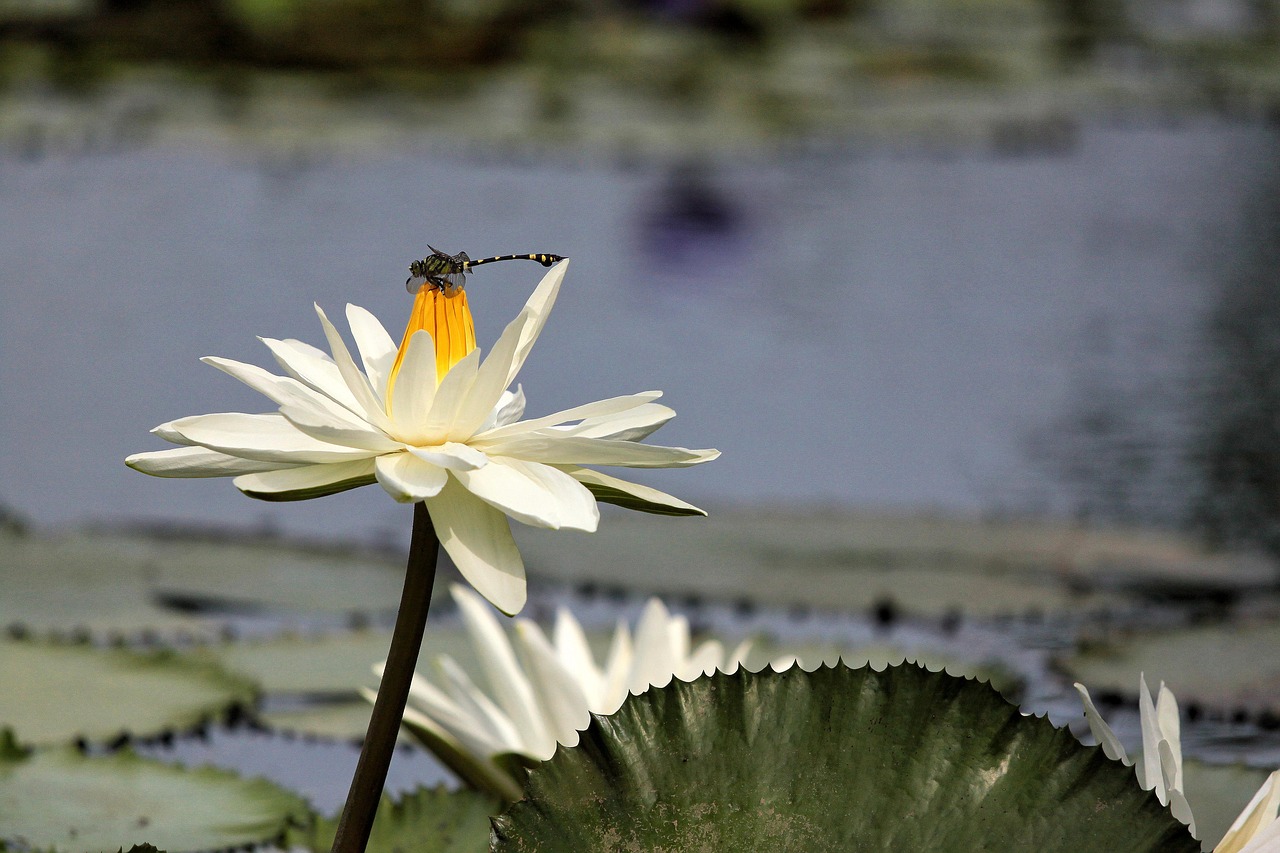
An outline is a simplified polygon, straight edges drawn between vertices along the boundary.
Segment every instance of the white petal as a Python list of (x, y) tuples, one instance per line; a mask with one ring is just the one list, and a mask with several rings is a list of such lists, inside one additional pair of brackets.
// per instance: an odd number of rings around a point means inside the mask
[(1243, 853), (1247, 851), (1261, 853), (1263, 849), (1273, 853), (1272, 848), (1264, 848), (1259, 844), (1256, 849), (1250, 841), (1262, 841), (1262, 833), (1270, 833), (1272, 844), (1280, 844), (1280, 825), (1277, 821), (1277, 815), (1280, 810), (1280, 769), (1270, 775), (1232, 824), (1215, 849), (1213, 853)]
[(278, 405), (292, 401), (297, 394), (308, 393), (322, 397), (298, 380), (291, 377), (278, 376), (258, 366), (220, 357), (209, 356), (201, 358), (202, 362), (214, 367), (247, 385), (270, 399)]
[(437, 383), (436, 355), (433, 340), (426, 330), (417, 330), (411, 337), (394, 386), (391, 390), (390, 410), (396, 436), (409, 444), (429, 443), (432, 438), (425, 429), (436, 393)]
[(367, 423), (360, 421), (352, 414), (336, 414), (316, 406), (285, 404), (280, 407), (280, 413), (298, 430), (315, 439), (326, 443), (365, 450), (371, 453), (385, 453), (400, 449), (404, 445), (389, 438), (386, 434)]
[(129, 467), (152, 476), (175, 478), (200, 478), (232, 476), (280, 468), (283, 463), (269, 462), (245, 459), (197, 446), (189, 446), (160, 451), (134, 454), (126, 458), (125, 463)]
[(525, 310), (530, 313), (530, 320), (522, 325), (518, 331), (519, 342), (516, 348), (515, 356), (508, 371), (508, 376), (503, 388), (508, 387), (520, 370), (532, 346), (541, 332), (552, 308), (569, 264), (568, 260), (564, 260), (548, 271), (526, 303)]
[(477, 437), (469, 443), (491, 455), (507, 456), (554, 465), (608, 465), (628, 467), (687, 467), (713, 460), (720, 455), (718, 450), (693, 450), (682, 448), (640, 444), (635, 442), (576, 437), (561, 437), (544, 432), (509, 439)]
[(554, 750), (554, 738), (537, 702), (533, 687), (518, 663), (509, 640), (492, 612), (477, 595), (464, 588), (454, 586), (450, 591), (458, 607), (482, 666), (490, 692), (519, 732), (521, 741), (538, 754), (550, 755)]
[(559, 427), (569, 435), (595, 438), (608, 438), (627, 441), (642, 441), (676, 416), (675, 411), (667, 406), (654, 403), (648, 403), (618, 414), (585, 419), (575, 426)]
[(457, 480), (473, 494), (520, 522), (533, 526), (551, 529), (566, 529), (595, 532), (599, 521), (599, 510), (594, 498), (588, 489), (563, 472), (549, 466), (501, 457), (490, 457), (488, 465), (474, 470), (453, 472)]
[(565, 410), (540, 418), (522, 421), (492, 430), (480, 437), (487, 439), (505, 438), (546, 428), (569, 422), (620, 414), (644, 405), (661, 396), (661, 391), (652, 391), (639, 394), (621, 396), (593, 402)]
[(1159, 689), (1156, 704), (1156, 719), (1162, 738), (1168, 742), (1171, 758), (1173, 762), (1172, 773), (1169, 780), (1169, 788), (1181, 791), (1183, 787), (1182, 762), (1182, 753), (1180, 745), (1180, 723), (1178, 707), (1174, 695), (1162, 682)]
[(467, 673), (448, 655), (439, 655), (434, 663), (435, 668), (445, 686), (448, 696), (452, 699), (461, 715), (478, 730), (485, 732), (485, 737), (493, 742), (492, 753), (514, 751), (528, 754), (539, 745), (523, 742), (518, 729), (507, 714), (475, 684)]
[(398, 346), (373, 314), (360, 306), (349, 304), (346, 307), (347, 320), (361, 357), (365, 373), (379, 399), (386, 402), (386, 383), (398, 352)]
[[(470, 779), (476, 770), (476, 764), (487, 764), (495, 754), (508, 751), (522, 751), (513, 726), (488, 698), (463, 675), (470, 692), (460, 693), (462, 684), (451, 684), (448, 694), (416, 673), (412, 676), (409, 701), (404, 713), (404, 722), (428, 728), (429, 733), (445, 737), (450, 748), (443, 757), (455, 770), (458, 759), (464, 759), (462, 771)], [(446, 674), (447, 669), (458, 670), (447, 655), (439, 655), (433, 663), (435, 670), (447, 684), (452, 677)], [(497, 769), (490, 763), (487, 771), (478, 773), (487, 783)], [(374, 670), (381, 679), (385, 671), (385, 664), (374, 665)], [(458, 747), (471, 754), (470, 760), (455, 754)], [(461, 695), (462, 701), (454, 701)]]
[(464, 444), (456, 442), (446, 442), (441, 445), (430, 447), (418, 447), (410, 446), (405, 449), (418, 458), (445, 469), (455, 471), (466, 471), (478, 469), (488, 464), (488, 456)]
[(522, 327), (530, 321), (529, 312), (525, 309), (499, 338), (488, 355), (478, 367), (475, 378), (464, 400), (460, 402), (455, 421), (455, 429), (461, 435), (472, 436), (486, 423), (499, 403), (510, 381), (508, 374), (519, 343), (519, 329), (512, 331), (513, 327)]
[(428, 415), (420, 431), (428, 437), (428, 441), (410, 443), (436, 443), (443, 438), (464, 441), (470, 438), (470, 434), (455, 433), (454, 426), (458, 415), (474, 383), (480, 358), (480, 351), (477, 347), (452, 366), (439, 383)]
[(437, 535), (457, 568), (478, 593), (506, 614), (518, 613), (526, 601), (526, 585), (523, 565), (505, 515), (470, 493), (450, 476), (444, 487), (437, 496), (426, 501)]
[(341, 403), (292, 377), (279, 377), (253, 365), (208, 356), (203, 361), (229, 374), (259, 391), (279, 405), (281, 413), (301, 431), (323, 442), (378, 452), (387, 452), (400, 446)]
[(421, 501), (438, 495), (445, 485), (448, 477), (446, 470), (405, 452), (383, 455), (376, 458), (376, 472), (377, 480), (389, 494), (399, 502), (410, 503)]
[(1168, 805), (1171, 813), (1175, 818), (1189, 827), (1192, 835), (1196, 835), (1194, 817), (1189, 804), (1181, 790), (1172, 783), (1181, 776), (1181, 761), (1174, 756), (1169, 740), (1162, 740), (1158, 747), (1163, 782), (1168, 800)]
[(635, 645), (635, 656), (629, 678), (629, 688), (632, 693), (640, 693), (652, 686), (665, 687), (669, 682), (678, 662), (672, 652), (669, 624), (670, 616), (662, 602), (655, 597), (648, 600), (636, 628)]
[(737, 670), (739, 666), (743, 665), (752, 649), (753, 643), (752, 638), (746, 638), (739, 643), (726, 657), (722, 670), (727, 673), (731, 674)]
[(234, 485), (249, 496), (267, 500), (301, 500), (325, 496), (370, 484), (374, 481), (374, 459), (364, 459), (355, 461), (302, 466), (242, 475), (233, 480)]
[(1141, 760), (1143, 774), (1140, 781), (1145, 789), (1154, 790), (1162, 805), (1168, 805), (1168, 796), (1161, 767), (1159, 744), (1163, 738), (1160, 731), (1153, 701), (1145, 681), (1145, 675), (1140, 672), (1139, 706), (1143, 745)]
[(615, 713), (629, 694), (629, 683), (631, 671), (635, 660), (635, 651), (630, 631), (626, 624), (620, 621), (616, 627), (604, 673), (602, 692), (599, 697), (592, 699), (591, 712), (609, 715)]
[(1119, 760), (1127, 764), (1129, 763), (1125, 750), (1113, 731), (1102, 718), (1091, 699), (1087, 689), (1082, 684), (1077, 682), (1073, 685), (1081, 697), (1086, 719), (1090, 728), (1091, 732), (1102, 748), (1105, 755), (1112, 760)]
[(554, 631), (554, 643), (557, 656), (564, 668), (575, 674), (588, 701), (600, 695), (603, 684), (603, 674), (597, 665), (585, 634), (580, 624), (567, 608), (562, 607), (557, 610)]
[(337, 366), (328, 354), (315, 347), (295, 339), (285, 339), (259, 338), (271, 352), (274, 359), (289, 376), (329, 398), (354, 413), (361, 414), (362, 408), (348, 388)]
[(526, 399), (522, 387), (518, 384), (514, 392), (505, 391), (494, 412), (494, 423), (481, 429), (486, 429), (515, 422), (522, 418), (526, 407)]
[(590, 490), (597, 501), (609, 503), (629, 509), (658, 514), (685, 516), (690, 515), (707, 516), (705, 511), (691, 504), (653, 488), (614, 477), (592, 469), (578, 466), (557, 466)]
[[(429, 716), (407, 706), (403, 715), (403, 721), (434, 754), (456, 774), (475, 789), (488, 792), (498, 799), (513, 802), (522, 796), (522, 788), (512, 777), (489, 760), (491, 754), (451, 734)], [(376, 694), (366, 691), (361, 692), (371, 702)]]
[(290, 407), (294, 410), (314, 411), (321, 422), (333, 422), (342, 424), (344, 428), (370, 431), (370, 425), (351, 410), (329, 396), (294, 378), (277, 376), (257, 366), (215, 357), (204, 357), (202, 361), (230, 375), (262, 393), (283, 408)]
[(360, 407), (357, 412), (375, 426), (389, 432), (392, 426), (385, 413), (384, 404), (371, 385), (368, 378), (358, 368), (341, 336), (317, 303), (315, 308), (331, 350), (333, 361), (336, 365), (345, 384)]
[(369, 451), (331, 444), (304, 434), (279, 414), (220, 413), (187, 417), (164, 425), (192, 443), (244, 458), (287, 463), (321, 463), (346, 461), (370, 457)]
[(722, 643), (715, 640), (707, 640), (699, 645), (682, 664), (677, 675), (683, 680), (688, 681), (703, 675), (710, 675), (723, 667), (725, 660), (725, 651)]
[(691, 634), (688, 619), (682, 615), (669, 616), (667, 625), (668, 645), (675, 663), (681, 662), (689, 658), (691, 645)]
[[(452, 697), (417, 672), (412, 675), (408, 703), (432, 718), (435, 723), (452, 731), (456, 727), (460, 733), (488, 741), (494, 740), (482, 726), (476, 724), (476, 719), (464, 713)], [(371, 666), (373, 670), (381, 680), (385, 675), (386, 661)], [(487, 744), (485, 748), (476, 750), (488, 754)], [(434, 663), (447, 656), (439, 655)]]
[(486, 378), (484, 389), (488, 396), (495, 385), (499, 391), (510, 386), (521, 368), (533, 344), (541, 332), (554, 302), (568, 265), (568, 261), (562, 261), (546, 273), (520, 313), (504, 330), (493, 348), (496, 358), (492, 357), (485, 362), (494, 376)]
[(517, 620), (515, 631), (518, 645), (551, 734), (557, 742), (574, 747), (578, 741), (578, 732), (587, 728), (590, 718), (586, 697), (573, 671), (567, 670), (557, 657), (554, 650), (539, 627), (528, 620)]
[(174, 422), (168, 422), (157, 426), (149, 431), (154, 435), (170, 443), (188, 446), (194, 446), (194, 443), (188, 439), (174, 428)]

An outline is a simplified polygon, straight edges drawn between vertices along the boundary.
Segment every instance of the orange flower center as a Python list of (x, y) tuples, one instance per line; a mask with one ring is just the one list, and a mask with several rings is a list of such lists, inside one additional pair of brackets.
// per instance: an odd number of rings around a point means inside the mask
[(428, 331), (435, 345), (437, 384), (450, 368), (476, 347), (474, 324), (465, 290), (461, 288), (453, 288), (451, 293), (425, 284), (417, 293), (409, 321), (388, 381), (388, 398), (393, 397), (392, 391), (413, 334), (420, 330)]

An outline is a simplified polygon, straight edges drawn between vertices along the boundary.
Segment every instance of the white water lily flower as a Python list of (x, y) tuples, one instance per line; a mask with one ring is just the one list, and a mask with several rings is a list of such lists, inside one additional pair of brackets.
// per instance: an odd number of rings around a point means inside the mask
[(346, 313), (357, 348), (358, 362), (322, 309), (316, 307), (330, 350), (329, 354), (296, 340), (262, 339), (287, 376), (279, 376), (253, 365), (211, 356), (202, 360), (268, 396), (279, 408), (268, 414), (221, 413), (187, 417), (158, 426), (153, 432), (181, 448), (129, 456), (126, 465), (160, 477), (234, 477), (234, 485), (250, 496), (267, 500), (294, 500), (318, 497), (377, 482), (399, 502), (425, 502), (439, 540), (465, 578), (487, 599), (508, 614), (520, 611), (526, 598), (524, 568), (507, 517), (542, 528), (595, 531), (599, 518), (597, 500), (660, 514), (705, 515), (700, 509), (657, 490), (607, 475), (582, 466), (685, 467), (716, 459), (718, 451), (647, 445), (640, 442), (676, 414), (655, 402), (662, 394), (656, 391), (611, 398), (524, 421), (524, 393), (508, 391), (545, 323), (567, 268), (567, 260), (551, 269), (481, 363), (465, 292), (422, 287), (399, 349), (377, 319), (364, 309), (348, 304)]
[[(727, 654), (722, 644), (711, 639), (692, 649), (688, 619), (671, 615), (657, 598), (649, 599), (633, 634), (625, 623), (618, 623), (605, 664), (598, 666), (580, 624), (567, 609), (559, 609), (550, 641), (535, 622), (518, 618), (509, 638), (494, 614), (473, 592), (455, 585), (451, 589), (480, 664), (479, 684), (447, 654), (434, 661), (434, 681), (415, 675), (403, 723), (450, 767), (470, 783), (512, 801), (519, 798), (522, 786), (505, 768), (501, 757), (515, 755), (520, 762), (531, 763), (551, 758), (559, 744), (573, 746), (590, 721), (590, 714), (613, 714), (629, 694), (667, 685), (673, 677), (687, 681), (719, 670), (733, 672), (748, 651), (746, 642)], [(365, 691), (371, 701), (376, 692)], [(382, 664), (374, 669), (382, 676)]]
[(1280, 853), (1280, 822), (1276, 819), (1280, 808), (1280, 769), (1269, 776), (1214, 849), (1213, 853)]
[[(1162, 804), (1170, 807), (1173, 816), (1187, 825), (1194, 837), (1196, 829), (1190, 806), (1184, 795), (1179, 713), (1174, 695), (1162, 682), (1154, 703), (1145, 681), (1145, 676), (1140, 674), (1139, 711), (1143, 739), (1142, 762), (1134, 768), (1141, 788), (1154, 791)], [(1280, 853), (1280, 825), (1277, 821), (1277, 812), (1280, 807), (1280, 770), (1272, 773), (1215, 847), (1213, 853)], [(1086, 688), (1080, 683), (1074, 684), (1082, 699), (1088, 726), (1107, 757), (1131, 764), (1119, 740), (1097, 711)]]

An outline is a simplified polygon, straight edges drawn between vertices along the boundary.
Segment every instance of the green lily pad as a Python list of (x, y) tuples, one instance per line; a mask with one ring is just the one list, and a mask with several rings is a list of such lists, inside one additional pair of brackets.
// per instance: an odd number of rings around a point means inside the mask
[(37, 744), (64, 743), (79, 735), (90, 740), (107, 739), (123, 731), (142, 737), (168, 729), (186, 729), (227, 709), (232, 704), (250, 705), (255, 697), (255, 687), (250, 680), (230, 674), (216, 665), (194, 661), (170, 652), (141, 652), (95, 648), (87, 645), (12, 640), (0, 642), (0, 725), (12, 728), (25, 742)]
[[(489, 846), (490, 815), (496, 814), (500, 806), (490, 798), (470, 790), (451, 791), (439, 786), (432, 789), (421, 788), (396, 802), (385, 796), (379, 806), (366, 850), (370, 853), (400, 853), (411, 850), (417, 853), (487, 853)], [(288, 846), (325, 853), (331, 849), (338, 818), (318, 819), (312, 828), (289, 832)]]
[(1041, 718), (1025, 717), (987, 685), (912, 666), (897, 666), (878, 672), (870, 668), (722, 674), (632, 696), (614, 716), (595, 718), (577, 748), (563, 750), (530, 772), (525, 799), (513, 805), (495, 824), (495, 851), (695, 850), (909, 850), (960, 851), (989, 850), (1198, 852), (1199, 845), (1150, 792), (1140, 790), (1131, 770)]
[[(262, 612), (395, 612), (403, 583), (404, 560), (339, 549), (308, 549), (276, 541), (203, 541), (155, 538), (117, 533), (81, 533), (56, 537), (31, 536), (0, 531), (0, 617), (0, 625), (23, 624), (38, 632), (84, 627), (100, 635), (115, 632), (130, 634), (146, 629), (191, 632), (198, 636), (215, 637), (222, 613), (246, 615)], [(205, 612), (189, 608), (192, 604), (205, 606)]]
[(922, 648), (900, 645), (890, 642), (870, 644), (845, 644), (827, 641), (783, 642), (769, 638), (754, 640), (744, 663), (749, 670), (757, 670), (771, 662), (794, 655), (806, 669), (813, 669), (820, 665), (833, 666), (840, 663), (847, 667), (856, 668), (869, 665), (877, 669), (899, 665), (905, 662), (917, 664), (933, 671), (946, 671), (953, 675), (988, 682), (1006, 698), (1015, 701), (1025, 686), (1024, 679), (1002, 662), (993, 660), (975, 661), (939, 648)]
[[(386, 658), (391, 636), (390, 632), (369, 630), (309, 637), (289, 636), (272, 639), (209, 645), (192, 652), (195, 657), (212, 662), (258, 683), (266, 694), (265, 709), (257, 716), (273, 728), (339, 738), (357, 738), (365, 736), (372, 706), (360, 696), (360, 687), (377, 688), (378, 681), (371, 667)], [(475, 668), (475, 654), (463, 629), (455, 625), (428, 624), (421, 649), (419, 668), (426, 671), (428, 661), (441, 654), (450, 654), (464, 666)]]
[[(386, 659), (391, 637), (391, 631), (362, 630), (342, 633), (312, 636), (288, 636), (265, 640), (254, 640), (205, 646), (193, 653), (198, 657), (216, 662), (229, 670), (253, 678), (267, 694), (349, 694), (354, 697), (362, 686), (376, 686), (377, 679), (372, 670), (373, 665)], [(464, 630), (456, 625), (442, 626), (428, 622), (420, 652), (420, 668), (440, 654), (448, 654), (466, 665), (476, 658)]]
[(1228, 624), (1181, 628), (1175, 631), (1131, 635), (1088, 645), (1078, 652), (1059, 658), (1057, 663), (1071, 678), (1086, 685), (1091, 691), (1111, 690), (1127, 696), (1136, 696), (1139, 675), (1144, 672), (1149, 685), (1157, 685), (1162, 679), (1184, 705), (1191, 700), (1219, 709), (1247, 708), (1255, 711), (1275, 708), (1280, 692), (1280, 658), (1274, 652), (1280, 645), (1280, 622), (1235, 622)]
[(526, 561), (542, 577), (563, 581), (608, 583), (669, 596), (695, 594), (727, 600), (746, 598), (766, 605), (802, 604), (845, 611), (863, 610), (889, 598), (916, 613), (940, 614), (958, 607), (975, 616), (1038, 610), (1049, 611), (1114, 606), (1131, 600), (1129, 590), (1167, 580), (1182, 587), (1199, 584), (1230, 588), (1252, 588), (1270, 581), (1274, 569), (1264, 560), (1242, 555), (1209, 553), (1182, 537), (1150, 531), (1086, 530), (1063, 524), (826, 512), (716, 511), (707, 519), (660, 519), (610, 514), (592, 535), (566, 535), (517, 526), (514, 530)]
[[(373, 705), (364, 699), (354, 700), (317, 702), (285, 710), (267, 710), (256, 715), (262, 724), (277, 731), (303, 733), (320, 737), (353, 741), (363, 738), (367, 733)], [(405, 743), (414, 743), (402, 729), (399, 739)]]
[(262, 779), (244, 779), (231, 772), (212, 768), (190, 770), (143, 758), (129, 751), (89, 758), (68, 747), (37, 752), (27, 757), (0, 756), (0, 840), (20, 849), (78, 852), (99, 851), (110, 853), (146, 843), (171, 853), (229, 848), (278, 840), (289, 826), (309, 820), (305, 800)]

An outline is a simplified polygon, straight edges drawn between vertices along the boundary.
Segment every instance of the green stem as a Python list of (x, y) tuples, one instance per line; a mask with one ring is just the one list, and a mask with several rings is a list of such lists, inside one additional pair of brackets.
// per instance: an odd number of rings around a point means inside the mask
[(332, 847), (332, 853), (364, 853), (385, 782), (423, 637), (435, 577), (439, 542), (425, 504), (419, 503), (414, 506), (413, 529), (403, 592), (384, 672), (374, 705), (367, 733)]

